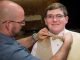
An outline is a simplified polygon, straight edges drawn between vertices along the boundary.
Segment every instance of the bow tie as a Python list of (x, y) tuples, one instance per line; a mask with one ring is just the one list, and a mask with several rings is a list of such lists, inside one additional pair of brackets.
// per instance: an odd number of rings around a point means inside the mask
[(50, 37), (52, 37), (52, 40), (59, 39), (64, 42), (63, 38), (64, 37), (53, 34), (50, 34)]

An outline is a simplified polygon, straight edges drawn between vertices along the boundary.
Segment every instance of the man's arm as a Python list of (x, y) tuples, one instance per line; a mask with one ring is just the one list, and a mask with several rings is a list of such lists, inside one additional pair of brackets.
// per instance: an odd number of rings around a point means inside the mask
[[(66, 33), (65, 35), (64, 33), (63, 40), (64, 40), (63, 43), (62, 47), (61, 47), (57, 53), (53, 56), (52, 57), (50, 60), (67, 60), (67, 58), (69, 51), (71, 47), (72, 41), (72, 37), (71, 33)], [(30, 37), (23, 38), (17, 41), (19, 42), (24, 46), (31, 47), (29, 46), (33, 45), (33, 37), (32, 36), (28, 36)], [(45, 28), (41, 29), (37, 34), (37, 37), (36, 38), (40, 40), (42, 40), (48, 37), (50, 37), (49, 33), (48, 35), (48, 30)]]
[(27, 37), (23, 38), (22, 38), (18, 40), (17, 41), (22, 45), (25, 47), (29, 48), (30, 47), (34, 44), (32, 36)]
[[(48, 32), (47, 34), (48, 30), (46, 28), (42, 28), (44, 29), (41, 29), (38, 33), (34, 34), (31, 36), (19, 39), (20, 40), (17, 40), (20, 44), (28, 48), (32, 46), (37, 40), (42, 40), (48, 37)], [(37, 35), (36, 36), (36, 34), (37, 34)]]
[(62, 47), (61, 47), (57, 53), (53, 56), (52, 57), (50, 60), (67, 60), (67, 57), (71, 47), (72, 41), (73, 40), (72, 37), (71, 33), (66, 33), (68, 34), (65, 34), (63, 38), (64, 40)]

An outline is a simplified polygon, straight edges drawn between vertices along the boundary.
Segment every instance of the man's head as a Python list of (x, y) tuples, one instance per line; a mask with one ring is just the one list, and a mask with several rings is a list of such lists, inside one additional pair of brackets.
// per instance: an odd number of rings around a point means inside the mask
[(54, 3), (50, 5), (49, 5), (45, 11), (44, 18), (45, 23), (49, 30), (51, 32), (55, 34), (57, 34), (61, 32), (65, 27), (65, 26), (68, 22), (68, 18), (67, 14), (68, 16), (67, 10), (65, 6), (59, 3)]
[(10, 1), (0, 1), (0, 32), (5, 34), (8, 35), (13, 35), (20, 31), (21, 28), (24, 24), (24, 12), (23, 8), (14, 2)]

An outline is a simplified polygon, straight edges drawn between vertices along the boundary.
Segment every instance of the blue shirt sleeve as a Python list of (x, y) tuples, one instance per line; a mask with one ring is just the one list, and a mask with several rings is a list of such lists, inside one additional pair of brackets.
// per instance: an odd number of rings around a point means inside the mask
[(0, 55), (0, 59), (3, 60), (40, 60), (38, 58), (31, 55), (32, 54), (28, 52), (28, 48), (27, 51), (24, 47), (17, 45), (4, 45), (0, 48), (2, 48)]

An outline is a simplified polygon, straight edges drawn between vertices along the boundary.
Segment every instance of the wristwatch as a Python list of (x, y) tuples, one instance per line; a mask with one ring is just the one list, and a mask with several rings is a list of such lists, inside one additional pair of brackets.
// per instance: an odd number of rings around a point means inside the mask
[(33, 33), (32, 36), (32, 38), (34, 43), (38, 40), (37, 35), (37, 33)]

